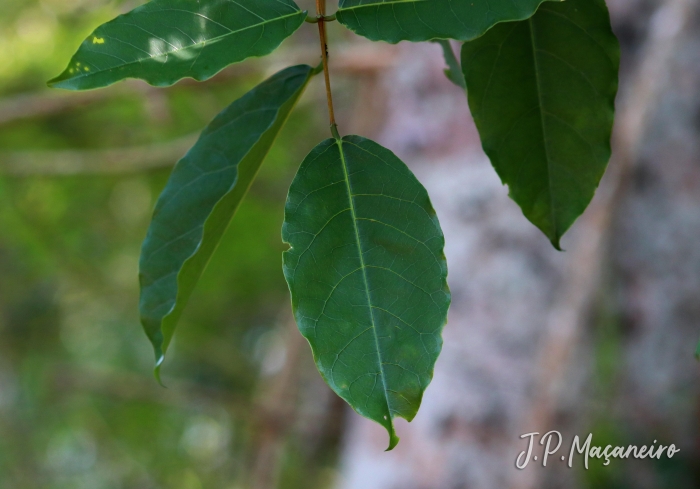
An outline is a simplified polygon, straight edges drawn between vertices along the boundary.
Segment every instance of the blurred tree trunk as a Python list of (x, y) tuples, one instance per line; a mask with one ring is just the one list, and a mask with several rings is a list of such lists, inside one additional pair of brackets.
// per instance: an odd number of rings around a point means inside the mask
[(649, 444), (655, 439), (680, 446), (681, 452), (669, 463), (621, 464), (622, 472), (619, 476), (636, 489), (700, 487), (700, 366), (692, 356), (700, 334), (700, 177), (700, 3), (696, 0), (675, 0), (666, 2), (648, 17), (651, 32), (660, 31), (661, 37), (676, 36), (676, 41), (664, 72), (654, 74), (666, 81), (639, 147), (638, 156), (616, 216), (609, 260), (611, 279), (612, 305), (617, 314), (617, 368), (611, 374), (611, 398), (604, 414), (598, 410), (597, 417), (605, 416), (616, 433), (637, 444)]
[[(566, 253), (556, 252), (510, 199), (482, 151), (463, 93), (444, 78), (438, 45), (399, 45), (393, 68), (372, 79), (385, 125), (374, 137), (401, 156), (428, 188), (445, 233), (453, 303), (444, 335), (444, 348), (417, 418), (411, 423), (396, 423), (401, 442), (394, 452), (383, 453), (387, 440), (382, 428), (356, 415), (349, 416), (337, 486), (342, 489), (475, 489), (556, 487), (698, 487), (692, 471), (698, 466), (698, 367), (692, 356), (700, 327), (700, 159), (700, 7), (697, 0), (667, 0), (661, 7), (642, 0), (609, 0), (613, 23), (622, 43), (624, 56), (622, 98), (629, 93), (612, 167), (590, 209), (563, 240)], [(682, 449), (671, 464), (617, 460), (600, 472), (567, 469), (557, 460), (545, 468), (533, 462), (524, 472), (515, 469), (515, 458), (526, 445), (518, 436), (528, 432), (562, 431), (567, 456), (572, 436), (593, 433), (595, 443), (675, 444)], [(346, 128), (371, 137), (374, 123), (356, 114)], [(644, 42), (651, 30), (651, 43)]]

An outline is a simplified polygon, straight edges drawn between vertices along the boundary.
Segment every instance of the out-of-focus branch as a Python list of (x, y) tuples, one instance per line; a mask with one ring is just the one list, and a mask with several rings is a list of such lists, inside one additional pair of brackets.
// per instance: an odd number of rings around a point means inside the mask
[(146, 401), (169, 406), (177, 406), (200, 405), (202, 400), (226, 406), (238, 417), (250, 421), (260, 414), (251, 411), (249, 401), (225, 390), (206, 387), (193, 383), (180, 380), (168, 380), (166, 389), (159, 387), (151, 376), (136, 373), (96, 368), (88, 368), (69, 365), (62, 365), (52, 371), (49, 384), (53, 389), (53, 395), (58, 396), (75, 392), (90, 392), (121, 401), (133, 400)]
[(248, 487), (256, 489), (275, 489), (278, 485), (278, 480), (283, 452), (288, 435), (294, 426), (298, 413), (298, 396), (302, 365), (302, 356), (306, 342), (298, 331), (294, 320), (288, 312), (287, 317), (280, 326), (285, 352), (283, 366), (275, 376), (270, 379), (262, 379), (260, 383), (257, 411), (264, 414), (257, 417), (253, 427), (255, 431), (254, 442)]
[(91, 91), (72, 95), (56, 92), (43, 91), (38, 93), (32, 93), (22, 94), (0, 100), (0, 125), (25, 119), (38, 118), (79, 108), (105, 99), (124, 94), (125, 90), (121, 88), (108, 91)]
[[(694, 0), (667, 0), (655, 13), (640, 66), (618, 112), (614, 142), (615, 149), (608, 174), (601, 185), (596, 197), (578, 226), (576, 243), (569, 253), (570, 268), (566, 276), (566, 285), (550, 313), (536, 362), (537, 372), (531, 404), (525, 407), (520, 433), (527, 433), (550, 426), (555, 416), (571, 354), (578, 339), (595, 291), (600, 283), (601, 272), (614, 215), (626, 187), (626, 181), (638, 157), (649, 120), (658, 105), (660, 97), (669, 81), (669, 63), (691, 16)], [(534, 489), (541, 486), (542, 470), (515, 471), (510, 487), (514, 489)]]
[(173, 166), (176, 161), (183, 156), (196, 141), (198, 135), (189, 135), (170, 142), (119, 149), (91, 150), (31, 151), (0, 152), (0, 174), (15, 176), (34, 176), (38, 175), (51, 176), (110, 174), (126, 174), (140, 172), (165, 167)]
[[(131, 95), (139, 95), (145, 97), (151, 96), (155, 92), (163, 89), (150, 86), (143, 82), (135, 80), (126, 80), (125, 82), (114, 85), (105, 89), (76, 92), (48, 89), (33, 93), (20, 94), (0, 100), (0, 125), (11, 123), (21, 120), (39, 118), (70, 111), (108, 100)], [(203, 84), (192, 79), (185, 79), (179, 82), (177, 86), (202, 87), (216, 85), (228, 82), (232, 79), (243, 77), (262, 71), (258, 62), (250, 64), (236, 65), (228, 68), (215, 77)]]
[[(46, 150), (0, 151), (0, 174), (15, 176), (57, 176), (111, 174), (128, 174), (172, 166), (195, 143), (197, 135), (193, 134), (168, 142), (132, 147), (94, 150)], [(45, 93), (19, 96), (13, 99), (0, 101), (0, 124), (20, 119), (44, 116), (70, 110), (121, 95), (144, 92), (146, 96), (155, 89), (138, 82), (131, 81), (104, 91), (94, 91), (68, 95)], [(371, 76), (391, 65), (395, 59), (395, 46), (375, 45), (361, 43), (340, 49), (331, 61), (333, 70), (348, 76)], [(313, 59), (312, 50), (298, 48), (285, 51), (285, 65), (304, 59)], [(227, 70), (217, 77), (216, 83), (260, 70), (260, 63), (254, 64), (245, 71), (239, 68)], [(273, 60), (266, 71), (275, 71), (278, 67)], [(196, 84), (191, 80), (183, 80), (183, 84)]]
[[(0, 125), (28, 119), (40, 118), (69, 111), (126, 95), (137, 94), (147, 97), (160, 88), (152, 87), (140, 81), (129, 80), (106, 89), (74, 93), (49, 89), (34, 93), (19, 94), (0, 100)], [(281, 49), (271, 57), (265, 60), (254, 59), (229, 67), (213, 78), (203, 83), (188, 78), (178, 82), (177, 86), (204, 87), (228, 83), (234, 79), (255, 74), (276, 71), (291, 64), (300, 63), (314, 64), (319, 52), (310, 46), (299, 46), (293, 48)], [(362, 41), (337, 50), (333, 57), (333, 70), (340, 74), (355, 74), (385, 68), (390, 64), (394, 47), (389, 45), (369, 45)]]

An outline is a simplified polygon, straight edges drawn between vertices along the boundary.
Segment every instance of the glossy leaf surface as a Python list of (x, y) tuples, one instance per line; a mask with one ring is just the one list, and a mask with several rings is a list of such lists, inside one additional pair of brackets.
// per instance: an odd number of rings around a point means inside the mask
[(436, 39), (454, 39), (464, 41), (475, 39), (499, 22), (528, 19), (544, 0), (359, 0), (340, 0), (337, 20), (358, 34), (371, 40), (395, 43), (402, 41), (420, 42)]
[(504, 184), (509, 186), (511, 196), (521, 207), (526, 217), (546, 234), (557, 249), (561, 237), (590, 202), (605, 170), (611, 153), (610, 142), (614, 113), (614, 102), (618, 85), (619, 47), (611, 28), (608, 12), (603, 0), (568, 0), (562, 3), (545, 2), (530, 20), (497, 25), (483, 37), (463, 45), (462, 61), (470, 107), (481, 136), (483, 146)]
[(64, 72), (48, 83), (53, 87), (74, 90), (83, 90), (104, 87), (126, 78), (140, 78), (155, 86), (168, 86), (185, 77), (190, 77), (200, 81), (208, 79), (230, 64), (238, 62), (252, 56), (263, 56), (271, 52), (303, 23), (306, 15), (292, 0), (154, 0), (97, 28), (83, 43)]
[(444, 237), (426, 191), (406, 166), (390, 151), (369, 140), (356, 136), (330, 139), (315, 148), (305, 160), (291, 186), (285, 212), (283, 239), (292, 246), (284, 255), (284, 272), (291, 291), (294, 312), (300, 330), (310, 343), (318, 369), (328, 384), (360, 414), (383, 425), (390, 434), (389, 450), (398, 442), (391, 419), (398, 416), (410, 420), (416, 415), (424, 391), (431, 380), (434, 366), (442, 345), (441, 332), (446, 320), (450, 297), (446, 282), (447, 270), (443, 253)]
[(176, 324), (195, 285), (255, 176), (278, 133), (314, 72), (312, 68), (305, 66), (294, 66), (278, 73), (256, 87), (219, 114), (205, 130), (196, 144), (176, 166), (156, 206), (152, 222), (142, 248), (140, 266), (141, 299), (140, 310), (143, 326), (154, 347), (159, 366), (172, 337)]

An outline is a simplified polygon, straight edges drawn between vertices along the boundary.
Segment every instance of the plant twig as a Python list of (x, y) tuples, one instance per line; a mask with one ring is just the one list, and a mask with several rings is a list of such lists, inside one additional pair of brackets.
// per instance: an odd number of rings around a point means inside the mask
[(186, 380), (168, 379), (168, 389), (157, 389), (151, 376), (138, 373), (93, 367), (83, 365), (59, 364), (48, 375), (49, 395), (56, 399), (82, 392), (90, 392), (96, 395), (108, 397), (120, 401), (145, 401), (168, 406), (187, 407), (198, 407), (203, 404), (213, 406), (223, 404), (229, 406), (234, 415), (249, 422), (253, 422), (267, 413), (251, 410), (249, 400), (228, 390), (202, 386)]
[(314, 16), (309, 16), (304, 20), (308, 23), (318, 23), (320, 19), (321, 20), (328, 22), (334, 21), (336, 20), (336, 16), (334, 13), (333, 15), (327, 16), (320, 16), (312, 17)]
[(126, 174), (173, 166), (197, 140), (197, 134), (192, 134), (170, 142), (119, 149), (91, 150), (65, 150), (53, 151), (39, 150), (0, 152), (0, 174), (15, 176), (31, 176), (35, 175), (52, 176), (103, 174)]
[(298, 392), (301, 380), (300, 376), (303, 369), (303, 356), (305, 340), (298, 331), (291, 311), (286, 313), (278, 331), (285, 346), (284, 363), (279, 372), (269, 379), (261, 379), (259, 389), (259, 400), (254, 408), (260, 413), (253, 425), (254, 435), (249, 477), (249, 487), (256, 489), (273, 489), (277, 487), (286, 443), (298, 416)]
[(325, 82), (331, 132), (334, 138), (340, 139), (335, 118), (332, 95), (328, 62), (328, 50), (326, 30), (326, 21), (325, 17), (326, 9), (326, 4), (325, 0), (316, 0), (316, 7), (317, 13), (319, 34), (321, 47)]
[[(150, 97), (154, 91), (164, 89), (151, 87), (140, 81), (128, 80), (121, 84), (112, 86), (107, 89), (74, 93), (66, 93), (56, 90), (47, 89), (29, 93), (12, 95), (0, 99), (0, 125), (11, 124), (19, 121), (51, 116), (89, 106), (121, 97), (136, 96)], [(206, 89), (210, 86), (230, 83), (230, 80), (250, 76), (256, 76), (290, 64), (300, 64), (305, 62), (318, 51), (312, 46), (303, 45), (298, 47), (282, 48), (268, 59), (264, 61), (258, 58), (249, 60), (245, 64), (230, 66), (215, 77), (203, 83), (188, 79), (181, 80), (177, 86), (195, 89)], [(344, 43), (343, 49), (334, 53), (334, 70), (339, 73), (354, 75), (359, 71), (363, 72), (367, 70), (375, 71), (386, 68), (391, 61), (396, 46), (387, 44), (367, 46), (363, 43)], [(325, 22), (329, 22), (333, 16), (325, 16)]]

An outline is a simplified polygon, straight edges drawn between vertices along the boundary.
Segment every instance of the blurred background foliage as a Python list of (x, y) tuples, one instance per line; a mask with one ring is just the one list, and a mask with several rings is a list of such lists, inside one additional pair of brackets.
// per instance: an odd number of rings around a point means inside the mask
[[(403, 430), (400, 450), (384, 455), (385, 433), (374, 436), (358, 415), (344, 421), (345, 408), (318, 377), (307, 348), (291, 321), (287, 288), (281, 271), (281, 227), (286, 190), (301, 160), (326, 133), (324, 88), (315, 80), (279, 138), (190, 301), (164, 368), (165, 390), (152, 379), (153, 353), (138, 320), (138, 255), (152, 209), (173, 165), (199, 131), (223, 108), (268, 75), (290, 64), (319, 62), (316, 29), (304, 26), (269, 59), (245, 61), (200, 84), (185, 80), (165, 90), (132, 80), (95, 92), (73, 93), (48, 90), (44, 82), (61, 71), (82, 40), (99, 24), (144, 2), (135, 0), (0, 0), (0, 489), (211, 489), (329, 488), (356, 474), (369, 487), (392, 487), (399, 474), (409, 479), (404, 487), (418, 487), (422, 461), (436, 461), (463, 477), (483, 470), (486, 482), (513, 468), (511, 453), (522, 448), (510, 424), (488, 403), (484, 403), (484, 418), (501, 420), (475, 439), (468, 438), (479, 411), (460, 402), (463, 394), (489, 400), (508, 393), (515, 379), (538, 376), (524, 368), (502, 368), (518, 356), (508, 349), (459, 350), (483, 330), (497, 340), (510, 318), (496, 314), (487, 321), (470, 311), (471, 297), (456, 300), (450, 318), (451, 343), (465, 374), (450, 388), (431, 387), (433, 404), (445, 405), (467, 427), (444, 439), (437, 411), (421, 410), (432, 432), (424, 436), (419, 420)], [(555, 420), (580, 435), (594, 431), (597, 443), (642, 445), (657, 437), (674, 443), (684, 435), (683, 451), (672, 459), (644, 465), (592, 462), (590, 471), (567, 472), (561, 479), (589, 488), (697, 488), (697, 366), (688, 355), (696, 336), (697, 312), (664, 322), (656, 306), (673, 315), (697, 303), (697, 286), (674, 267), (695, 278), (698, 261), (688, 250), (700, 235), (698, 199), (687, 209), (669, 197), (682, 196), (677, 182), (700, 182), (680, 161), (697, 171), (696, 159), (680, 151), (697, 140), (697, 129), (680, 116), (700, 106), (685, 103), (700, 92), (687, 79), (696, 69), (697, 45), (683, 38), (673, 79), (683, 80), (690, 97), (669, 84), (653, 127), (661, 153), (648, 151), (641, 168), (664, 167), (650, 179), (635, 175), (614, 227), (614, 251), (605, 261), (606, 277), (590, 312), (592, 326), (577, 345), (584, 353), (569, 360), (588, 379), (584, 390), (574, 377), (568, 417)], [(456, 203), (481, 183), (476, 172), (465, 177), (435, 156), (464, 147), (476, 148), (488, 178), (495, 178), (482, 153), (461, 92), (444, 80), (439, 46), (393, 46), (366, 43), (341, 29), (331, 29), (336, 102), (342, 128), (372, 137), (384, 123), (383, 143), (420, 171), (421, 158), (436, 180), (464, 187), (436, 186), (430, 191), (439, 203), (447, 192)], [(452, 291), (483, 289), (518, 272), (508, 252), (487, 241), (489, 226), (468, 222), (469, 209), (462, 203), (439, 210), (442, 222), (467, 244), (474, 228), (487, 243), (482, 251), (459, 251), (450, 257)], [(643, 53), (645, 35), (660, 1), (608, 0), (623, 48), (623, 91)], [(518, 243), (517, 256), (531, 268), (547, 268), (522, 279), (533, 289), (543, 273), (555, 284), (558, 276), (528, 254), (527, 242), (546, 258), (551, 250), (530, 239), (518, 210), (502, 243)], [(544, 305), (529, 304), (530, 331), (517, 316), (513, 328), (538, 341)], [(483, 380), (471, 366), (500, 365), (499, 375)], [(478, 261), (480, 274), (459, 273), (461, 259)], [(499, 292), (481, 297), (501, 311), (505, 300)], [(635, 201), (664, 211), (629, 213)], [(685, 238), (666, 239), (668, 222)], [(460, 487), (450, 478), (428, 487)], [(508, 266), (487, 257), (503, 251)], [(338, 41), (353, 36), (354, 53)], [(447, 350), (443, 354), (443, 375), (451, 366)], [(496, 181), (494, 198), (507, 198)], [(312, 8), (314, 0), (298, 0), (301, 8)], [(341, 465), (338, 454), (343, 430), (345, 435)], [(662, 128), (674, 144), (663, 143)]]
[[(279, 362), (268, 358), (289, 319), (287, 291), (280, 264), (283, 247), (280, 234), (286, 190), (300, 161), (320, 136), (320, 115), (303, 102), (270, 154), (259, 179), (234, 220), (195, 293), (181, 324), (163, 378), (169, 389), (160, 389), (152, 378), (153, 353), (138, 320), (138, 255), (155, 201), (175, 160), (162, 162), (162, 168), (105, 174), (0, 176), (0, 489), (118, 488), (229, 489), (243, 487), (255, 460), (255, 421), (248, 416), (260, 396), (260, 377), (279, 371)], [(204, 84), (184, 83), (158, 91), (138, 82), (128, 82), (91, 94), (52, 93), (45, 86), (45, 81), (60, 72), (84, 37), (99, 24), (142, 2), (112, 0), (1, 0), (0, 5), (0, 108), (21, 102), (24, 111), (0, 122), (0, 153), (6, 156), (31, 151), (34, 159), (51, 158), (60, 150), (108, 150), (127, 147), (164, 147), (181, 137), (196, 134), (222, 109), (271, 72), (269, 66), (253, 60), (248, 68), (235, 67)], [(293, 437), (280, 457), (282, 487), (326, 487), (338, 437), (332, 433), (321, 440), (315, 456), (295, 449)], [(56, 102), (61, 109), (41, 111)]]

